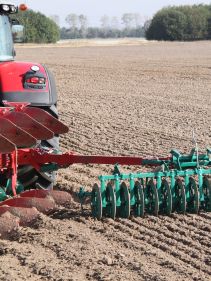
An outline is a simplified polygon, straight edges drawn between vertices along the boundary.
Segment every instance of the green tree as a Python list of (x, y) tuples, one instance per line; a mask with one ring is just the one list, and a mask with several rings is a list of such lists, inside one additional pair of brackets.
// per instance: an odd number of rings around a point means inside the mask
[(211, 37), (210, 27), (211, 17), (211, 5), (201, 5), (190, 5), (165, 8), (157, 12), (151, 21), (146, 31), (146, 35), (147, 39), (164, 40), (199, 40), (206, 39)]
[(79, 14), (78, 21), (79, 19), (80, 28), (79, 33), (80, 31), (80, 37), (85, 38), (87, 34), (88, 19), (87, 18), (85, 15), (81, 14), (80, 16)]
[(24, 25), (25, 29), (25, 42), (28, 43), (54, 43), (58, 41), (60, 37), (59, 27), (57, 25), (54, 21), (39, 12), (35, 12), (31, 10), (30, 10), (23, 12), (19, 12), (19, 14), (14, 15), (13, 18), (16, 18), (20, 23)]
[(73, 13), (72, 13), (68, 15), (67, 16), (65, 19), (65, 20), (70, 27), (72, 29), (76, 29), (78, 26), (78, 19), (79, 21), (78, 15), (77, 15)]
[(101, 22), (101, 27), (92, 27), (88, 26), (88, 20), (86, 16), (82, 14), (82, 15), (71, 14), (66, 17), (66, 21), (68, 22), (69, 27), (67, 28), (64, 27), (60, 29), (60, 33), (61, 39), (65, 39), (88, 38), (110, 38), (133, 37), (144, 37), (145, 31), (141, 25), (142, 17), (138, 14), (124, 14), (121, 19), (124, 19), (124, 26), (123, 30), (117, 17), (109, 17), (106, 15), (102, 16), (100, 20)]
[(162, 40), (183, 40), (186, 24), (186, 16), (182, 12), (172, 9), (163, 9), (154, 16), (147, 31), (146, 30), (146, 35), (147, 39)]
[(79, 30), (78, 25), (79, 27), (79, 16), (73, 13), (72, 13), (68, 15), (67, 16), (65, 19), (66, 23), (68, 24), (70, 29), (69, 28), (69, 32), (68, 30), (71, 39), (75, 38), (79, 38), (80, 37), (79, 32), (80, 34)]
[(185, 31), (184, 40), (196, 40), (205, 39), (207, 38), (208, 28), (208, 19), (211, 13), (210, 12), (207, 5), (195, 5), (191, 6), (181, 6), (177, 8), (186, 15), (186, 29)]
[(49, 16), (50, 19), (54, 21), (57, 25), (58, 26), (60, 26), (60, 17), (59, 16), (54, 14), (54, 15)]
[(130, 13), (125, 13), (124, 15), (123, 13), (121, 20), (122, 18), (122, 23), (124, 24), (125, 28), (126, 29), (130, 29), (132, 27), (134, 18), (134, 14)]

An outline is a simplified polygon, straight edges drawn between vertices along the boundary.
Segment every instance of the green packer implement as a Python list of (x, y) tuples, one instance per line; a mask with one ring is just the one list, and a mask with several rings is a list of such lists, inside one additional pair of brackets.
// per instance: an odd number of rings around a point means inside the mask
[(211, 150), (207, 149), (206, 154), (198, 154), (194, 148), (189, 155), (182, 155), (178, 150), (171, 150), (171, 156), (165, 159), (141, 159), (140, 166), (153, 167), (160, 167), (154, 171), (125, 174), (119, 171), (118, 165), (116, 165), (112, 175), (103, 175), (99, 176), (99, 180), (100, 184), (95, 184), (91, 193), (86, 193), (82, 187), (79, 193), (82, 202), (87, 196), (91, 196), (91, 204), (93, 217), (100, 219), (105, 216), (115, 219), (116, 215), (127, 219), (132, 214), (139, 217), (144, 217), (144, 213), (148, 213), (156, 216), (159, 214), (171, 215), (172, 212), (177, 212), (183, 214), (187, 212), (197, 214), (200, 210), (211, 211), (211, 180), (208, 176), (211, 175)]

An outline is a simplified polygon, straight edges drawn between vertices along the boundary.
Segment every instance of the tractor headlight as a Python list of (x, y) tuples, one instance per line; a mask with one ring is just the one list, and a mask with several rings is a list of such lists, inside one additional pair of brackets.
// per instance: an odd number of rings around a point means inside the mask
[(7, 14), (12, 14), (17, 13), (17, 7), (13, 5), (1, 4), (0, 5), (0, 12)]
[(9, 5), (4, 5), (6, 4), (2, 5), (2, 10), (6, 12), (9, 12), (10, 8)]
[(11, 11), (12, 13), (16, 13), (17, 9), (15, 6), (10, 6)]

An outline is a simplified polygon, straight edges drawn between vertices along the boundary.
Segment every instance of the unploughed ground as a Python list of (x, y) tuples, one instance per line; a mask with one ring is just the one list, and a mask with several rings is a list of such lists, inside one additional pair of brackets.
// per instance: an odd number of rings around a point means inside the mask
[[(211, 103), (211, 42), (183, 43), (152, 43), (132, 46), (90, 47), (72, 48), (68, 47), (28, 48), (17, 47), (17, 59), (44, 63), (55, 74), (59, 97), (58, 106), (61, 120), (69, 126), (70, 132), (61, 138), (61, 147), (63, 151), (75, 151), (81, 154), (167, 156), (173, 147), (187, 153), (192, 147), (192, 132), (194, 128), (198, 144), (202, 150), (211, 144), (211, 117), (210, 113)], [(170, 217), (164, 216), (155, 217), (146, 215), (144, 219), (138, 218), (96, 221), (91, 217), (88, 205), (83, 216), (77, 203), (68, 208), (64, 208), (49, 217), (42, 215), (39, 226), (32, 228), (21, 228), (19, 236), (11, 241), (0, 240), (0, 280), (62, 280), (116, 280), (145, 280), (168, 281), (211, 280), (211, 214), (207, 213), (183, 215), (175, 214)], [(97, 180), (97, 175), (111, 173), (111, 166), (74, 165), (71, 167), (60, 171), (58, 177), (58, 187), (63, 190), (77, 190), (81, 186), (85, 186), (88, 191)], [(128, 171), (133, 170), (140, 171), (141, 167), (135, 168), (123, 167)]]

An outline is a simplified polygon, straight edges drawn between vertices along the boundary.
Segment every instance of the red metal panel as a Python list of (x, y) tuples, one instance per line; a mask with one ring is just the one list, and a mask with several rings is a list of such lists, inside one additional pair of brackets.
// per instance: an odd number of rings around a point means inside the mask
[(8, 156), (11, 154), (1, 154), (1, 151), (0, 153), (0, 170), (4, 169), (8, 169), (6, 168), (10, 167), (11, 162), (11, 158)]
[[(43, 92), (43, 91), (47, 92), (49, 91), (49, 87), (48, 78), (46, 81), (46, 86), (45, 90), (33, 89), (24, 89), (23, 86), (23, 76), (24, 76), (26, 72), (31, 70), (31, 66), (35, 65), (34, 64), (30, 62), (16, 62), (18, 61), (13, 62), (9, 62), (1, 63), (0, 66), (0, 78), (1, 92), (31, 92), (32, 94), (35, 92)], [(45, 70), (43, 66), (39, 64), (36, 63), (37, 66), (39, 66), (40, 70), (38, 70), (46, 76)]]
[(6, 138), (18, 147), (31, 147), (36, 144), (36, 139), (29, 134), (24, 131), (15, 125), (15, 124), (8, 120), (4, 118), (0, 118), (0, 134)]
[(0, 135), (0, 153), (4, 154), (9, 153), (10, 153), (16, 149), (16, 146), (6, 138), (4, 136)]
[(45, 140), (50, 139), (54, 136), (53, 132), (48, 129), (32, 118), (26, 114), (25, 113), (12, 111), (12, 112), (9, 113), (4, 115), (4, 119), (5, 118), (9, 120), (26, 132), (31, 135), (38, 140)]
[(68, 128), (68, 127), (61, 122), (46, 111), (36, 107), (29, 107), (27, 106), (31, 104), (30, 103), (18, 102), (13, 102), (3, 101), (4, 104), (14, 109), (15, 112), (20, 112), (24, 113), (28, 115), (43, 125), (56, 134), (60, 134), (67, 133), (69, 129)]
[(56, 118), (47, 112), (39, 108), (31, 107), (25, 107), (23, 110), (24, 113), (28, 114), (28, 115), (36, 120), (43, 125), (56, 134), (63, 134), (68, 132), (68, 127), (61, 122)]
[[(95, 155), (91, 156), (83, 155), (75, 155), (70, 153), (60, 154), (62, 155), (43, 152), (38, 149), (35, 150), (31, 149), (19, 149), (18, 152), (18, 163), (21, 165), (27, 165), (29, 164), (33, 166), (38, 169), (44, 164), (51, 163), (57, 163), (61, 167), (65, 167), (74, 164), (78, 163), (85, 164), (109, 164), (113, 165), (117, 164), (124, 165), (137, 165), (142, 166), (145, 159), (140, 157), (114, 156), (103, 156)], [(171, 159), (171, 157), (159, 158), (159, 160), (163, 161), (167, 161)], [(149, 162), (148, 166), (157, 166), (154, 164), (150, 164)]]
[[(5, 100), (2, 101), (5, 106), (8, 106), (6, 109), (8, 109), (8, 107), (9, 107), (11, 112), (13, 110), (17, 111), (22, 112), (24, 108), (28, 106), (29, 105), (31, 104), (28, 102), (9, 102)], [(2, 110), (5, 108), (0, 109)]]

